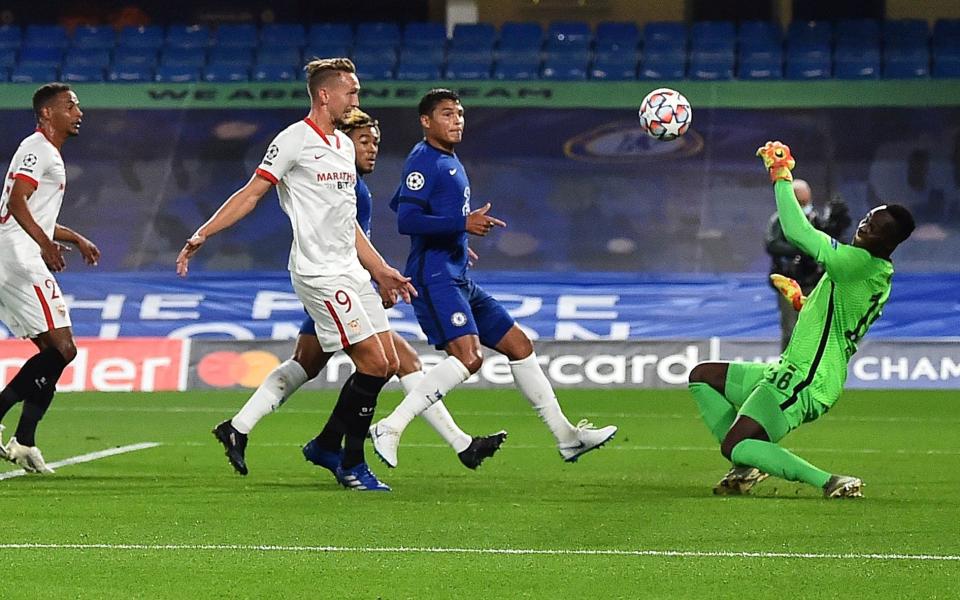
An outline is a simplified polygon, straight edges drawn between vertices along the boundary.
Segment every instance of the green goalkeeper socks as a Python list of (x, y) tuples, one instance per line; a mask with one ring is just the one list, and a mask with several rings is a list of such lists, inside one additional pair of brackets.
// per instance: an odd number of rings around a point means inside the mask
[(791, 481), (800, 481), (821, 488), (825, 485), (830, 478), (830, 474), (812, 465), (803, 459), (774, 443), (751, 439), (741, 441), (735, 446), (732, 452), (732, 462), (737, 465), (743, 465), (755, 467), (766, 473)]
[(734, 420), (737, 414), (736, 409), (727, 399), (708, 384), (704, 383), (690, 383), (688, 387), (696, 402), (700, 413), (703, 420), (717, 441), (722, 442)]

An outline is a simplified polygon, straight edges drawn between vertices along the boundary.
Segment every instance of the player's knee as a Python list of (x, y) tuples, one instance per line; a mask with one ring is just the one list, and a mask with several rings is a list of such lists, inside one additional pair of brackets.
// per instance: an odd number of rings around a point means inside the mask
[(76, 357), (77, 353), (77, 349), (75, 344), (71, 337), (71, 339), (67, 339), (57, 343), (55, 347), (62, 356), (66, 364), (71, 363)]
[(471, 374), (473, 374), (480, 370), (483, 362), (483, 356), (480, 350), (466, 352), (461, 356), (457, 356), (457, 357)]
[(395, 354), (387, 359), (387, 374), (384, 376), (389, 379), (400, 372), (400, 360)]
[(322, 367), (318, 364), (316, 360), (311, 361), (308, 357), (295, 354), (291, 359), (299, 364), (306, 374), (308, 381), (317, 377), (322, 369)]
[(723, 363), (717, 363), (703, 362), (698, 364), (692, 369), (688, 378), (688, 383), (704, 383), (709, 385), (720, 393), (724, 392), (726, 376), (726, 365)]

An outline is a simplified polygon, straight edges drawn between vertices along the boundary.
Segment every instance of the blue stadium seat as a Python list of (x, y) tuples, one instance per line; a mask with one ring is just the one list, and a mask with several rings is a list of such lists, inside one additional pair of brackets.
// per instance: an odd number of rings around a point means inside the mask
[(353, 58), (357, 69), (357, 76), (362, 80), (386, 80), (393, 79), (395, 70), (396, 61), (375, 55), (371, 55), (368, 57)]
[(103, 49), (87, 48), (71, 48), (66, 54), (64, 58), (64, 67), (97, 67), (102, 70), (110, 64), (110, 55), (108, 51)]
[(805, 55), (792, 56), (788, 54), (786, 65), (786, 78), (795, 80), (816, 79), (826, 79), (832, 77), (831, 60), (829, 54), (815, 53), (809, 53)]
[(756, 20), (748, 20), (740, 23), (738, 27), (737, 36), (737, 41), (741, 52), (746, 49), (750, 50), (754, 49), (767, 50), (774, 46), (779, 47), (782, 45), (782, 33), (779, 26), (770, 21)]
[(160, 65), (168, 67), (185, 67), (198, 68), (206, 65), (206, 52), (205, 48), (199, 47), (171, 47), (166, 49), (161, 53)]
[(354, 44), (354, 35), (353, 30), (350, 25), (339, 23), (322, 23), (311, 25), (308, 31), (306, 46), (321, 46), (327, 44), (350, 47)]
[(475, 80), (485, 80), (490, 79), (492, 68), (492, 60), (472, 62), (473, 61), (460, 61), (452, 59), (448, 61), (445, 76), (448, 79)]
[(733, 78), (734, 60), (732, 53), (725, 51), (719, 52), (695, 51), (690, 53), (690, 63), (688, 69), (688, 74), (691, 79), (706, 80), (727, 80)]
[(424, 47), (406, 47), (401, 50), (399, 61), (411, 64), (434, 64), (441, 65), (444, 61), (446, 57), (442, 46), (434, 47), (422, 46)]
[(295, 81), (298, 77), (298, 71), (295, 67), (288, 65), (272, 64), (255, 66), (252, 72), (252, 80), (256, 81), (267, 82)]
[(350, 57), (352, 53), (351, 46), (340, 42), (329, 42), (308, 44), (304, 50), (303, 57), (304, 62), (317, 58)]
[(829, 47), (833, 37), (833, 28), (831, 23), (827, 21), (793, 21), (788, 28), (787, 35), (787, 44), (800, 42), (801, 44), (806, 43), (818, 46), (826, 44)]
[(635, 80), (637, 77), (637, 59), (635, 53), (610, 53), (608, 54), (598, 53), (590, 69), (589, 74), (591, 79), (599, 80), (614, 81)]
[(203, 25), (170, 25), (167, 29), (164, 43), (167, 48), (207, 48), (210, 44), (211, 38), (209, 29)]
[(686, 50), (688, 39), (687, 25), (681, 22), (665, 21), (653, 21), (645, 24), (643, 35), (645, 53), (651, 52), (660, 54)]
[(299, 49), (305, 45), (306, 41), (306, 31), (303, 25), (290, 23), (273, 23), (262, 25), (260, 33), (260, 43), (261, 47), (295, 47)]
[(639, 69), (639, 79), (657, 79), (668, 80), (683, 79), (686, 74), (686, 67), (687, 53), (680, 51), (660, 52), (644, 52)]
[(589, 49), (593, 38), (593, 34), (588, 23), (579, 21), (555, 21), (550, 23), (547, 30), (545, 47), (546, 51), (572, 51), (576, 52)]
[(119, 46), (123, 48), (130, 48), (159, 50), (163, 43), (164, 37), (164, 29), (160, 26), (126, 26), (121, 29), (119, 40)]
[(253, 52), (250, 48), (240, 47), (225, 47), (215, 46), (210, 50), (208, 64), (212, 65), (241, 67), (248, 70), (253, 65)]
[(912, 49), (927, 48), (929, 44), (929, 29), (926, 21), (919, 19), (901, 19), (899, 20), (887, 20), (883, 22), (882, 36), (884, 48)]
[(95, 66), (64, 66), (60, 75), (60, 80), (69, 83), (87, 83), (100, 82), (104, 81), (104, 68)]
[(9, 69), (13, 67), (17, 64), (16, 55), (16, 50), (9, 48), (0, 48), (0, 68)]
[(514, 52), (519, 51), (539, 51), (543, 44), (543, 31), (539, 24), (532, 22), (505, 22), (501, 28), (498, 48), (502, 51)]
[(251, 24), (225, 24), (219, 26), (216, 31), (215, 38), (215, 47), (220, 48), (231, 48), (252, 49), (257, 47), (258, 43), (258, 31), (255, 25)]
[(690, 29), (690, 47), (692, 51), (711, 52), (727, 52), (732, 55), (736, 42), (736, 29), (733, 21), (701, 21), (693, 23)]
[(187, 66), (181, 66), (161, 65), (156, 70), (154, 76), (155, 81), (160, 82), (176, 83), (195, 82), (199, 80), (199, 69)]
[(640, 31), (636, 24), (631, 22), (616, 22), (608, 21), (597, 24), (595, 39), (595, 47), (597, 52), (607, 52), (624, 51), (633, 52), (637, 49), (640, 39)]
[(153, 67), (132, 65), (117, 65), (107, 70), (107, 79), (112, 82), (125, 83), (136, 83), (149, 82), (154, 80), (154, 72)]
[(0, 67), (0, 83), (4, 83), (9, 82), (10, 78), (10, 69), (5, 67)]
[(406, 63), (401, 60), (396, 69), (395, 77), (397, 80), (420, 81), (430, 81), (440, 79), (440, 74), (441, 68), (439, 64), (421, 63)]
[(833, 68), (833, 77), (840, 79), (877, 79), (880, 75), (881, 71), (880, 52), (871, 50), (862, 52), (848, 50), (835, 53)]
[(494, 51), (490, 48), (475, 49), (465, 48), (452, 48), (448, 51), (447, 59), (449, 62), (472, 63), (492, 63), (494, 59)]
[(15, 25), (2, 25), (0, 28), (0, 49), (18, 49), (22, 44), (22, 32), (19, 26)]
[(406, 24), (403, 31), (402, 42), (403, 47), (408, 48), (437, 48), (442, 49), (447, 45), (446, 29), (443, 24), (434, 22), (425, 23), (419, 22)]
[(26, 47), (20, 52), (19, 63), (21, 66), (54, 68), (58, 67), (61, 63), (63, 55), (63, 49), (54, 47)]
[(741, 79), (781, 79), (783, 75), (782, 53), (779, 49), (775, 52), (771, 52), (765, 53), (757, 52), (747, 55), (742, 54), (737, 65), (737, 77)]
[(860, 40), (866, 42), (879, 43), (881, 30), (878, 21), (871, 19), (841, 19), (834, 25), (834, 39), (838, 41), (847, 40)]
[(399, 27), (396, 23), (378, 22), (359, 23), (356, 28), (355, 41), (356, 45), (372, 47), (373, 46), (385, 46), (396, 47), (400, 44), (401, 38)]
[(587, 79), (588, 65), (588, 58), (586, 54), (581, 55), (567, 54), (560, 54), (558, 55), (549, 56), (545, 59), (541, 73), (541, 78), (548, 80), (571, 81)]
[(48, 48), (56, 48), (63, 49), (67, 47), (68, 41), (66, 31), (64, 27), (59, 25), (28, 25), (23, 38), (23, 46), (27, 47)]
[(953, 78), (960, 77), (960, 48), (948, 47), (935, 48), (933, 59), (933, 64), (932, 75), (937, 78)]
[(113, 64), (117, 66), (129, 67), (134, 66), (146, 67), (151, 69), (157, 66), (158, 54), (155, 49), (147, 48), (140, 48), (136, 47), (132, 48), (118, 47), (114, 53)]
[(949, 49), (960, 48), (960, 19), (939, 19), (935, 22), (932, 41), (935, 50), (950, 48)]
[(930, 76), (930, 54), (928, 49), (925, 47), (912, 49), (892, 47), (885, 48), (883, 56), (883, 77), (894, 79), (922, 78)]
[(53, 67), (43, 66), (28, 66), (20, 65), (12, 70), (10, 80), (13, 83), (45, 83), (55, 81), (58, 79), (57, 69)]
[(454, 26), (454, 28), (450, 43), (452, 49), (492, 49), (496, 40), (496, 29), (491, 23), (481, 23), (465, 24), (461, 23)]
[(227, 64), (215, 64), (207, 66), (204, 70), (202, 80), (209, 82), (245, 82), (250, 80), (250, 72), (248, 68), (243, 66)]
[(302, 65), (302, 58), (299, 49), (292, 47), (280, 48), (282, 47), (264, 47), (257, 51), (255, 63), (259, 66), (260, 65), (274, 64), (287, 65), (298, 68)]
[(74, 32), (71, 42), (72, 47), (77, 48), (89, 49), (112, 50), (116, 43), (117, 37), (115, 30), (109, 26), (88, 26), (78, 27)]
[(510, 60), (499, 60), (494, 67), (493, 78), (499, 80), (534, 80), (539, 78), (540, 61), (539, 58), (527, 57), (526, 59)]

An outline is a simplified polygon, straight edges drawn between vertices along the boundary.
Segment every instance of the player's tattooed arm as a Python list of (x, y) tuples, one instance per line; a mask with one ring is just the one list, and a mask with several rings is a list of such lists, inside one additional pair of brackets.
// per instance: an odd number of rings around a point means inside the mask
[(85, 263), (93, 266), (97, 265), (101, 254), (99, 249), (94, 243), (84, 236), (65, 226), (56, 223), (54, 233), (54, 240), (58, 242), (65, 242), (73, 244), (78, 248)]

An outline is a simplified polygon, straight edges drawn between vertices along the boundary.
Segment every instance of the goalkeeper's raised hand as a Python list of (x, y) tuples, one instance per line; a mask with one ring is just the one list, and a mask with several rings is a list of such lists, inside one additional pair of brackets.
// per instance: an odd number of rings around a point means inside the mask
[(756, 155), (762, 159), (770, 174), (771, 182), (775, 182), (779, 180), (792, 181), (793, 179), (791, 170), (795, 167), (795, 161), (791, 155), (790, 147), (778, 141), (768, 142), (757, 150)]
[(787, 299), (792, 303), (794, 310), (800, 311), (806, 300), (797, 281), (791, 278), (777, 274), (771, 274), (770, 278), (775, 288)]

